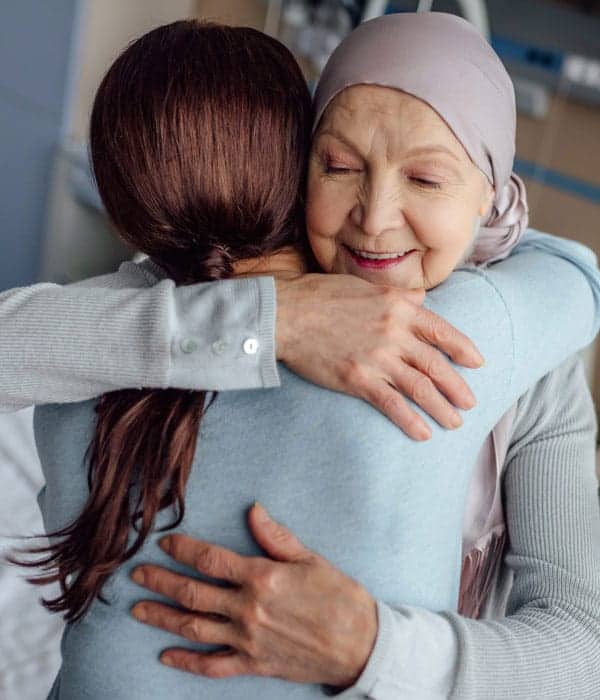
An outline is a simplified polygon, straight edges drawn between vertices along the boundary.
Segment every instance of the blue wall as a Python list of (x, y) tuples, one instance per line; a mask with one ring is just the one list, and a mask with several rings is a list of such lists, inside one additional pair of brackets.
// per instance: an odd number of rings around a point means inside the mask
[(45, 209), (53, 154), (60, 140), (66, 91), (69, 75), (69, 64), (78, 0), (18, 0), (14, 2), (0, 2), (0, 289), (36, 282), (40, 260), (41, 243), (45, 222)]

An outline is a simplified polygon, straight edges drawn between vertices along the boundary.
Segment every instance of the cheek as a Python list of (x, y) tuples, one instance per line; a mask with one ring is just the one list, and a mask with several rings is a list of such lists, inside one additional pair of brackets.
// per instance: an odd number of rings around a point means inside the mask
[(419, 236), (428, 250), (423, 259), (423, 271), (429, 287), (433, 287), (445, 280), (459, 264), (469, 248), (473, 238), (475, 223), (478, 219), (477, 214), (463, 208), (443, 206), (438, 207), (432, 206), (428, 216), (423, 218), (421, 227), (422, 235)]
[(338, 246), (337, 237), (343, 226), (347, 213), (341, 198), (333, 193), (326, 183), (313, 183), (309, 181), (306, 211), (306, 223), (309, 242), (315, 256), (322, 269), (326, 272), (333, 271)]

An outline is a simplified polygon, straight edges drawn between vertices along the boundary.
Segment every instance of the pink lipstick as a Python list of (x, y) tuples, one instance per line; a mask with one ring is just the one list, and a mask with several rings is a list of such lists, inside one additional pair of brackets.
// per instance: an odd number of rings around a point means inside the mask
[(348, 246), (343, 245), (354, 263), (360, 267), (370, 269), (386, 269), (399, 264), (408, 258), (415, 250), (409, 250), (402, 253), (376, 253), (368, 251), (360, 251), (353, 249)]

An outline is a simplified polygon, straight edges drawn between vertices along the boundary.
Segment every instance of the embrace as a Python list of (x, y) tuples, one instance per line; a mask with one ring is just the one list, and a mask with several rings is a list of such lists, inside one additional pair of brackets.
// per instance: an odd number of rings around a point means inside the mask
[(98, 89), (91, 117), (90, 148), (95, 179), (108, 215), (122, 238), (147, 257), (112, 274), (64, 288), (45, 285), (0, 295), (0, 306), (15, 304), (22, 323), (60, 316), (69, 321), (69, 343), (45, 321), (38, 368), (20, 388), (1, 389), (5, 405), (37, 403), (34, 432), (46, 482), (39, 499), (50, 544), (36, 549), (37, 582), (59, 581), (62, 595), (44, 605), (67, 618), (60, 669), (50, 700), (353, 698), (591, 698), (600, 696), (600, 521), (594, 473), (596, 417), (576, 352), (593, 340), (600, 326), (600, 277), (594, 257), (584, 246), (528, 229), (525, 184), (512, 172), (516, 123), (513, 85), (496, 54), (468, 23), (452, 15), (403, 13), (366, 22), (344, 40), (327, 63), (312, 103), (301, 72), (285, 46), (255, 30), (184, 21), (157, 28), (131, 44), (112, 65)]

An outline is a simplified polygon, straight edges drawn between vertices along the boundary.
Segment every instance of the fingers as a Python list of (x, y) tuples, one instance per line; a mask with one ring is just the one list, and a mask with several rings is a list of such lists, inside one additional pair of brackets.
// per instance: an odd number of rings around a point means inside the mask
[(218, 621), (211, 617), (196, 613), (182, 611), (160, 603), (145, 601), (134, 606), (131, 611), (133, 616), (139, 621), (152, 626), (160, 628), (194, 642), (230, 646), (235, 638), (230, 621)]
[(367, 392), (363, 397), (385, 415), (411, 438), (420, 441), (428, 440), (432, 434), (429, 426), (409, 405), (396, 388), (393, 387), (383, 380), (379, 380), (377, 390)]
[(216, 613), (230, 617), (234, 611), (234, 600), (231, 589), (223, 588), (199, 581), (189, 577), (180, 575), (158, 566), (148, 565), (138, 567), (132, 572), (132, 577), (135, 582), (178, 603), (185, 608), (191, 611), (210, 613)]
[(435, 346), (445, 353), (456, 363), (466, 367), (477, 368), (483, 364), (484, 360), (473, 342), (467, 337), (442, 318), (425, 308), (420, 308), (417, 312), (414, 324), (415, 331), (422, 340)]
[(174, 534), (161, 539), (159, 544), (172, 558), (214, 578), (220, 579), (239, 584), (243, 582), (247, 570), (249, 559), (230, 550), (180, 534)]
[(212, 678), (226, 678), (239, 675), (261, 675), (255, 670), (251, 669), (247, 659), (235, 651), (227, 651), (208, 653), (200, 653), (182, 649), (169, 649), (161, 654), (160, 661), (166, 665), (188, 672)]
[(276, 521), (272, 520), (264, 508), (256, 502), (251, 509), (248, 516), (250, 528), (256, 541), (271, 558), (280, 561), (292, 562), (303, 561), (310, 557), (310, 551), (294, 536), (292, 532)]
[(396, 384), (396, 388), (411, 399), (443, 427), (453, 429), (460, 427), (463, 422), (461, 416), (447, 399), (443, 396), (430, 378), (418, 370), (409, 366), (405, 366)]
[[(430, 380), (435, 387), (447, 398), (450, 403), (459, 408), (467, 410), (476, 406), (476, 399), (465, 380), (451, 364), (445, 355), (438, 350), (423, 342), (418, 342), (413, 348), (405, 352), (405, 359), (417, 370)], [(428, 396), (425, 396), (426, 404), (416, 399), (414, 393), (410, 395), (424, 410), (446, 427), (457, 427), (447, 424), (451, 413), (458, 416), (455, 410), (444, 410), (448, 420), (439, 420), (429, 409)], [(394, 385), (397, 377), (393, 375)]]

